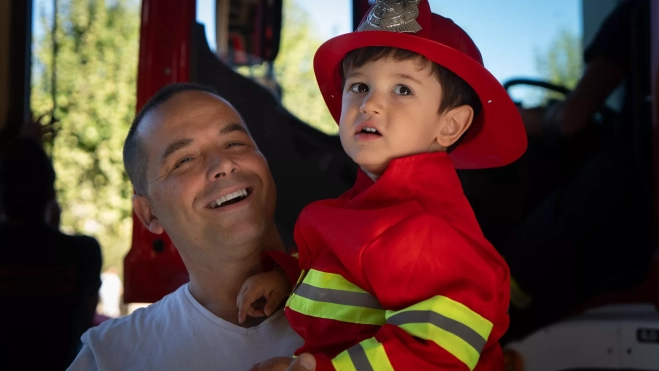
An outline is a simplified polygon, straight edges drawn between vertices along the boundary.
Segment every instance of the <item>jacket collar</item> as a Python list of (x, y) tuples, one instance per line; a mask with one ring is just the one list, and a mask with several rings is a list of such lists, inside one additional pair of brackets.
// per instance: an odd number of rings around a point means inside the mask
[(418, 199), (435, 198), (449, 192), (462, 191), (461, 185), (453, 164), (446, 152), (434, 152), (403, 157), (392, 160), (380, 178), (375, 183), (360, 169), (355, 183), (352, 189), (343, 196), (352, 202), (369, 204), (373, 202), (390, 201), (395, 203)]

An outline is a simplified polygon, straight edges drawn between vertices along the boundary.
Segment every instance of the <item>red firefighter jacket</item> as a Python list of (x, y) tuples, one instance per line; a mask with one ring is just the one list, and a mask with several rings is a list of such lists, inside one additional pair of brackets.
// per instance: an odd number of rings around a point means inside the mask
[(299, 256), (299, 268), (291, 257), (281, 253), (268, 254), (287, 271), (290, 278), (300, 276), (285, 309), (290, 325), (304, 338), (306, 344), (295, 353), (311, 352), (317, 358), (317, 370), (503, 370), (503, 356), (498, 341), (509, 325), (508, 310), (510, 294), (509, 270), (505, 262), (483, 235), (466, 198), (450, 158), (443, 151), (395, 159), (375, 184), (361, 170), (353, 188), (338, 198), (312, 203), (302, 211), (294, 230)]

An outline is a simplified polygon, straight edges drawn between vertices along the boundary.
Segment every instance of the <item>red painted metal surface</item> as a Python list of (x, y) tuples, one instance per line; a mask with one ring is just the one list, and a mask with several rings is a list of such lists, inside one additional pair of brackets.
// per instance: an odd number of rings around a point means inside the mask
[(653, 0), (650, 4), (651, 15), (650, 13), (651, 37), (651, 61), (652, 91), (653, 103), (652, 101), (653, 123), (653, 163), (654, 177), (655, 213), (656, 233), (656, 240), (659, 244), (659, 2)]
[[(189, 82), (189, 50), (191, 25), (196, 19), (196, 0), (142, 0), (142, 11), (137, 90), (137, 111), (141, 108), (153, 94), (166, 85), (173, 82)], [(140, 302), (156, 302), (188, 280), (188, 274), (176, 249), (166, 235), (155, 235), (149, 232), (133, 214), (133, 233), (131, 249), (124, 260), (124, 299), (125, 303)]]

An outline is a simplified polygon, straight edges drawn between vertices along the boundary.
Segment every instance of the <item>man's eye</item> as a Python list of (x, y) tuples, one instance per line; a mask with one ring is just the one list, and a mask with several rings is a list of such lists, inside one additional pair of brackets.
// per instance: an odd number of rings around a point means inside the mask
[(362, 83), (356, 83), (352, 85), (351, 84), (350, 90), (351, 92), (358, 93), (363, 93), (368, 91), (368, 87), (366, 84)]
[(186, 157), (180, 160), (176, 163), (175, 168), (177, 168), (186, 163), (192, 160), (194, 158), (190, 157)]
[(396, 85), (393, 90), (393, 91), (395, 94), (405, 96), (412, 95), (412, 93), (411, 89), (403, 85)]
[(239, 146), (243, 146), (245, 144), (238, 142), (232, 142), (226, 145), (227, 148)]

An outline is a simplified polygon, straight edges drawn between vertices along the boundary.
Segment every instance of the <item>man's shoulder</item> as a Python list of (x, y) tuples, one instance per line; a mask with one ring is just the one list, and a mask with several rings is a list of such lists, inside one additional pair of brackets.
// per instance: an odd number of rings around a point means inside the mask
[(166, 325), (167, 321), (174, 317), (177, 317), (180, 311), (180, 301), (184, 296), (185, 285), (160, 300), (144, 308), (139, 308), (129, 315), (119, 318), (108, 320), (95, 327), (88, 330), (82, 337), (83, 344), (89, 346), (94, 350), (95, 346), (99, 345), (103, 347), (131, 347), (131, 341), (138, 342), (142, 339), (158, 335)]
[[(254, 364), (273, 357), (292, 354), (302, 344), (302, 340), (293, 332), (281, 310), (274, 314), (260, 325), (252, 328), (244, 328), (227, 323), (217, 318), (212, 318), (199, 307), (183, 288), (146, 308), (139, 309), (126, 317), (107, 321), (83, 335), (83, 348), (70, 370), (83, 370), (93, 368), (86, 365), (96, 365), (97, 369), (157, 369), (168, 370), (191, 369), (211, 369), (221, 365), (223, 369), (247, 369)], [(178, 298), (172, 295), (179, 293)], [(166, 339), (164, 343), (159, 339)]]
[(0, 240), (4, 245), (29, 246), (29, 251), (33, 252), (37, 250), (54, 250), (65, 252), (80, 252), (83, 254), (98, 254), (100, 257), (100, 246), (97, 240), (93, 237), (82, 235), (69, 235), (47, 225), (33, 225), (29, 226), (21, 224), (6, 222), (0, 223)]

